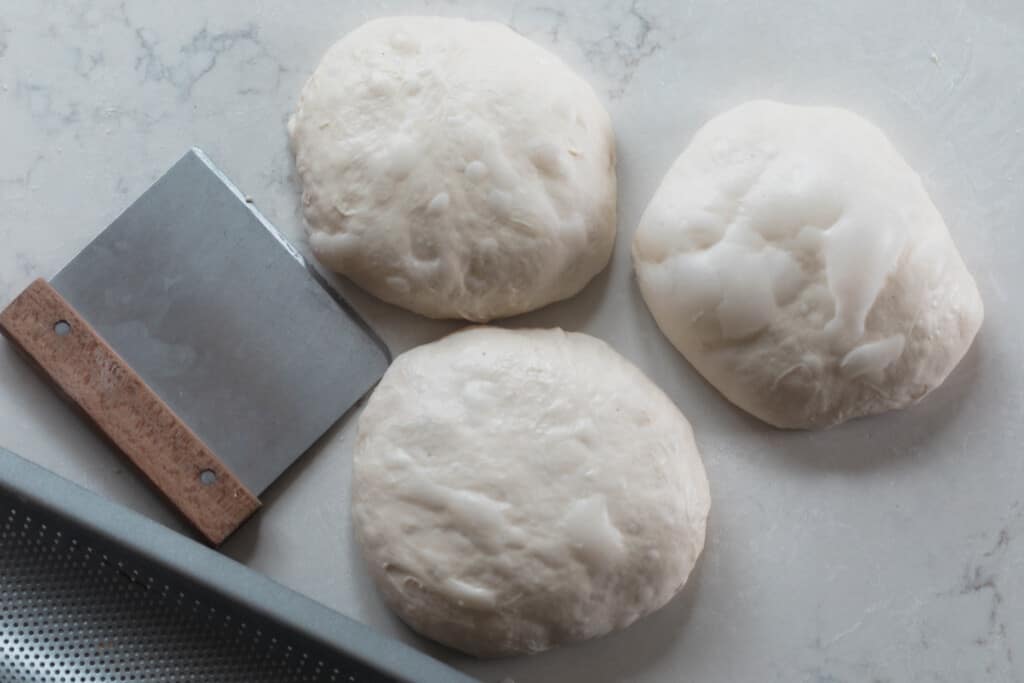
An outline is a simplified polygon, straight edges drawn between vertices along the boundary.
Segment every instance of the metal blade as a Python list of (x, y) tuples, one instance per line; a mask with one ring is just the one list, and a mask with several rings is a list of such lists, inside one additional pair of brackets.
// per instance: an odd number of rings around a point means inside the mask
[(51, 283), (254, 493), (258, 495), (304, 452), (379, 379), (388, 363), (387, 350), (353, 313), (342, 307), (315, 278), (297, 253), (198, 149), (193, 148), (55, 277)]

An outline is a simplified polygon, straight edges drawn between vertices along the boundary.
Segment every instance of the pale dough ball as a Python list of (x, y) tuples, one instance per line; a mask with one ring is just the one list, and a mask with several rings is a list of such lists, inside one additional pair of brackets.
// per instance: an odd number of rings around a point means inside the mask
[(609, 262), (616, 232), (616, 189), (614, 140), (610, 119), (590, 86), (553, 55), (501, 24), (434, 17), (400, 17), (370, 21), (332, 46), (304, 88), (289, 128), (313, 253), (323, 263), (381, 299), (427, 316), (482, 321), (523, 313), (576, 294)]
[(917, 177), (879, 129), (850, 112), (828, 107), (800, 107), (759, 100), (742, 105), (707, 122), (672, 167), (641, 218), (632, 248), (641, 293), (662, 331), (699, 372), (735, 404), (774, 426), (814, 429), (912, 404), (942, 383), (968, 349), (983, 319), (983, 303), (942, 219)]
[(710, 500), (707, 480), (690, 425), (673, 403), (638, 369), (597, 338), (558, 329), (508, 330), (477, 326), (399, 355), (378, 386), (360, 419), (354, 458), (353, 511), (356, 534), (371, 572), (389, 605), (415, 630), (442, 643), (482, 657), (537, 652), (561, 643), (596, 637), (624, 627), (666, 604), (683, 587), (703, 547)]

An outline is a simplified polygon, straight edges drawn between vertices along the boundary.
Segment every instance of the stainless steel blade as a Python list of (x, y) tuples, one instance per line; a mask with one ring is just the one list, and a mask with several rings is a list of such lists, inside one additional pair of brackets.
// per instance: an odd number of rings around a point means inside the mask
[(186, 423), (196, 432), (254, 494), (259, 495), (377, 381), (388, 364), (387, 351), (362, 322), (329, 294), (296, 252), (199, 150), (192, 149), (55, 277), (52, 284)]

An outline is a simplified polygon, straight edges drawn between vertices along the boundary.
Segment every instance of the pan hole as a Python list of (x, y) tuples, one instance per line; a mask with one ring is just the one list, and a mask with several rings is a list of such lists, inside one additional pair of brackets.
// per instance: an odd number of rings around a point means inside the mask
[(63, 337), (68, 335), (71, 331), (71, 326), (69, 322), (65, 320), (60, 320), (55, 323), (53, 328), (55, 333), (59, 336)]
[(209, 486), (216, 482), (217, 478), (216, 474), (213, 470), (209, 469), (205, 469), (200, 472), (199, 477), (201, 483), (205, 486)]

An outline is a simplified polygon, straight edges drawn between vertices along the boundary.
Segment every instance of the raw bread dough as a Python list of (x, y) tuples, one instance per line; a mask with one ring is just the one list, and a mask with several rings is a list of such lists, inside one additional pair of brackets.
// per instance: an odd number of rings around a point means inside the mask
[(388, 604), (414, 629), (433, 639), (481, 657), (537, 652), (561, 643), (595, 637), (623, 627), (666, 604), (682, 588), (703, 546), (710, 500), (707, 480), (689, 423), (670, 400), (643, 373), (597, 338), (556, 329), (508, 330), (476, 326), (400, 355), (385, 375), (360, 418), (354, 461), (353, 511), (356, 534), (369, 567)]
[(590, 86), (553, 55), (501, 24), (434, 17), (400, 17), (370, 21), (333, 45), (307, 83), (288, 129), (300, 178), (311, 249), (322, 263), (384, 300), (430, 317), (483, 321), (525, 312), (574, 295), (609, 262), (617, 226), (614, 136), (609, 118)]
[(828, 107), (800, 107), (759, 100), (742, 105), (706, 123), (672, 167), (641, 218), (632, 252), (643, 297), (663, 332), (696, 369), (736, 405), (775, 426), (814, 429), (912, 404), (942, 383), (969, 347), (983, 319), (983, 303), (942, 219), (916, 175), (877, 128), (852, 113)]

